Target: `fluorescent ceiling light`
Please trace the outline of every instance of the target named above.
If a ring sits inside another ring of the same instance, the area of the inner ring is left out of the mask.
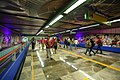
[[[66,32],[70,32],[70,30],[66,30]]]
[[[91,27],[99,26],[101,24],[96,24],[92,25],[86,27],[88,28]]]
[[[86,1],[87,0],[79,0],[75,3],[64,12],[66,14],[67,14],[80,5]]]
[[[79,29],[72,29],[72,31],[77,30]]]
[[[52,25],[64,16],[62,15],[60,15],[56,17],[49,25]]]
[[[38,35],[42,32],[44,31],[42,30],[38,33],[36,34]]]
[[[59,33],[54,33],[57,34]]]
[[[110,23],[119,22],[120,20],[120,19],[115,19],[117,20],[110,21]]]
[[[51,27],[48,25],[46,26],[44,27],[46,28]]]
[[[53,35],[55,34],[50,34]]]
[[[61,31],[63,32],[59,32],[61,33],[65,33],[65,31]]]
[[[79,28],[79,29],[83,29],[93,27],[101,25],[99,24],[95,24],[93,25],[92,25],[84,27]]]
[[[120,20],[120,19],[116,19],[116,20],[105,22],[104,23],[106,24],[110,24],[115,22],[119,22]]]

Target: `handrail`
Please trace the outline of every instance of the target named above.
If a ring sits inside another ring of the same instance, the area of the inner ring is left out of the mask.
[[[9,49],[10,50],[6,49],[10,52],[6,53],[8,52],[4,53],[6,52],[2,53],[3,51],[0,52],[0,61],[1,61],[10,55],[18,50],[20,50],[18,49],[26,44],[26,43],[22,44],[21,44],[14,46],[11,50]],[[19,46],[19,47],[18,48],[18,46]]]
[[[18,44],[18,45],[11,47],[0,52],[0,58],[4,56],[13,50],[17,48],[17,47],[21,45],[22,44]]]
[[[2,73],[2,77],[0,79],[3,80],[14,80],[17,75],[19,76],[20,74],[20,72],[18,71],[20,68],[22,61],[25,59],[27,50],[28,50],[29,44],[30,43],[26,44],[26,46],[24,46],[24,48],[20,53],[16,59],[11,65],[7,70],[6,68],[6,71],[3,75]],[[17,52],[17,49],[16,50]],[[15,50],[14,49],[14,51],[15,51]],[[21,71],[21,70],[20,69],[20,71]],[[18,72],[19,72],[19,73],[18,74]],[[16,80],[17,80],[17,79],[16,78]]]
[[[0,58],[0,62],[1,61],[10,55],[18,50],[21,46],[19,46],[19,47],[11,51],[5,55]]]

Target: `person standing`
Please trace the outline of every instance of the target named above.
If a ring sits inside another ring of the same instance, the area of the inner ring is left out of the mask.
[[[35,38],[33,37],[31,42],[32,44],[32,51],[34,51],[36,42]]]
[[[97,54],[100,49],[100,54],[102,54],[102,51],[101,46],[103,45],[102,41],[100,37],[97,37],[97,43],[96,41],[97,45],[97,50],[96,52]]]
[[[52,44],[50,40],[50,37],[48,36],[45,44],[46,46],[47,58],[50,58],[52,61],[51,54],[52,56],[50,49],[52,48]]]

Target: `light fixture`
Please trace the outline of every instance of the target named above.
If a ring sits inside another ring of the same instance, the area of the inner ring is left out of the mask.
[[[44,31],[42,29],[41,31],[36,34],[38,35],[42,32]]]
[[[103,22],[106,24],[110,24],[115,22],[119,22],[120,20],[120,19],[116,19],[116,20],[109,21],[107,22]]]
[[[49,25],[51,26],[52,25],[63,17],[63,15],[58,15]]]
[[[120,20],[120,19],[115,19],[117,20],[110,21],[110,23],[119,22]]]
[[[51,27],[48,25],[46,26],[44,27],[46,28]]]
[[[70,32],[70,30],[66,30],[66,32]]]
[[[72,31],[79,30],[77,29],[72,29]]]
[[[83,29],[93,27],[101,25],[99,24],[95,24],[93,25],[92,25],[84,27],[79,28],[79,29]]]
[[[67,14],[80,5],[86,1],[87,0],[79,0],[76,2],[63,13]]]
[[[53,35],[55,34],[51,34],[51,36]]]
[[[58,33],[55,33],[56,36]]]
[[[61,33],[65,33],[65,31],[61,31],[63,32],[59,32]]]

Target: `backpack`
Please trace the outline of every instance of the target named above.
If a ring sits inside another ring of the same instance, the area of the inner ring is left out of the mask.
[[[86,42],[86,47],[91,47],[91,42],[87,41],[89,42]]]

